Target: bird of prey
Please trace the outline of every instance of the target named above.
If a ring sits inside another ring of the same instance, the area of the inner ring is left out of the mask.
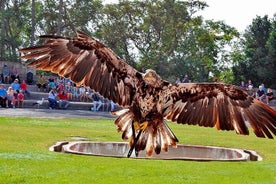
[[[33,66],[40,70],[50,71],[66,78],[70,79],[78,85],[84,85],[94,90],[104,97],[120,105],[122,109],[113,113],[118,116],[115,121],[118,131],[122,133],[122,139],[125,140],[129,139],[130,149],[128,156],[135,150],[136,155],[142,150],[146,150],[146,155],[151,156],[154,151],[157,155],[162,151],[167,152],[170,145],[176,148],[178,140],[166,123],[167,120],[181,124],[197,125],[207,127],[215,127],[219,130],[234,130],[238,134],[248,135],[249,131],[246,122],[247,120],[257,137],[265,137],[273,139],[276,134],[276,111],[260,101],[250,96],[243,90],[237,86],[219,83],[186,83],[172,84],[162,79],[154,70],[147,70],[145,74],[138,71],[125,62],[110,49],[99,41],[89,36],[81,31],[76,31],[77,36],[72,38],[59,36],[49,35],[40,36],[40,38],[45,39],[45,44],[21,49],[18,51],[24,54],[22,58],[30,61],[28,65]]]

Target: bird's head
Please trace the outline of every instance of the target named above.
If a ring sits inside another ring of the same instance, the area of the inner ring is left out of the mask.
[[[146,83],[146,84],[154,86],[154,87],[161,86],[162,82],[162,80],[160,76],[153,70],[152,69],[148,69],[143,76],[143,78]]]

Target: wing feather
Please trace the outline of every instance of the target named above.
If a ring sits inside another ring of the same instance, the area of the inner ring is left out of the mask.
[[[236,86],[223,84],[216,84],[212,83],[208,84],[200,84],[190,83],[186,84],[173,85],[163,90],[164,99],[170,99],[165,102],[164,107],[167,107],[164,111],[164,116],[166,119],[174,121],[178,123],[203,126],[208,127],[215,127],[219,130],[235,130],[237,134],[249,135],[248,125],[251,126],[256,136],[272,138],[276,135],[276,111],[265,104],[247,95],[245,91]]]
[[[66,78],[69,78],[79,85],[83,84],[88,87],[94,90],[103,96],[122,106],[129,106],[132,102],[131,96],[129,93],[137,89],[136,84],[142,79],[136,76],[141,76],[141,74],[121,59],[102,43],[80,31],[77,31],[77,37],[73,38],[58,36],[53,36],[49,35],[41,36],[41,38],[46,40],[45,44],[43,45],[20,49],[19,52],[24,53],[22,57],[24,59],[32,59],[28,66],[34,66],[38,69],[43,70],[50,71]]]

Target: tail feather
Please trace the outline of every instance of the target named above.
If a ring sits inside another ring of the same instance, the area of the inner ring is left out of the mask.
[[[176,147],[178,140],[166,123],[162,118],[152,118],[154,119],[148,121],[148,125],[144,131],[142,132],[140,137],[136,144],[135,148],[137,152],[144,150],[146,150],[146,156],[151,156],[154,152],[159,155],[162,150],[166,152],[168,151],[170,145],[174,147]],[[129,110],[121,110],[117,112],[113,112],[113,114],[118,115],[120,116],[115,120],[115,124],[118,128],[118,132],[122,132],[122,137],[124,140],[129,139],[129,144],[131,148],[134,143],[133,136],[132,124],[134,121],[134,116],[133,112],[128,109]],[[138,132],[135,132],[136,137]],[[144,122],[139,122],[142,123]]]

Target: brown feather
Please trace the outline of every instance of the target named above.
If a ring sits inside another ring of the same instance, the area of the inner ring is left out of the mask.
[[[219,130],[235,130],[237,134],[243,134],[248,135],[249,131],[245,121],[245,116],[251,126],[256,136],[272,138],[276,135],[276,111],[259,101],[248,96],[245,91],[236,86],[216,83],[204,83],[200,84],[190,83],[170,84],[166,81],[162,80],[153,70],[149,70],[144,74],[137,71],[121,59],[102,43],[80,31],[77,31],[77,37],[73,38],[47,35],[40,37],[46,41],[44,45],[31,47],[18,50],[25,54],[22,59],[32,59],[28,66],[33,66],[39,69],[53,72],[70,79],[78,85],[84,85],[97,92],[106,98],[122,106],[128,108],[113,113],[118,116],[114,123],[122,134],[122,139],[129,139],[129,146],[134,144],[134,135],[137,136],[137,132],[132,132],[133,122],[143,123],[148,121],[148,126],[143,130],[135,148],[137,151],[146,150],[147,156],[151,156],[154,152],[158,154],[162,151],[168,151],[169,146],[175,146],[178,141],[176,137],[164,121],[167,119],[182,124],[197,125],[207,127],[215,127]]]

